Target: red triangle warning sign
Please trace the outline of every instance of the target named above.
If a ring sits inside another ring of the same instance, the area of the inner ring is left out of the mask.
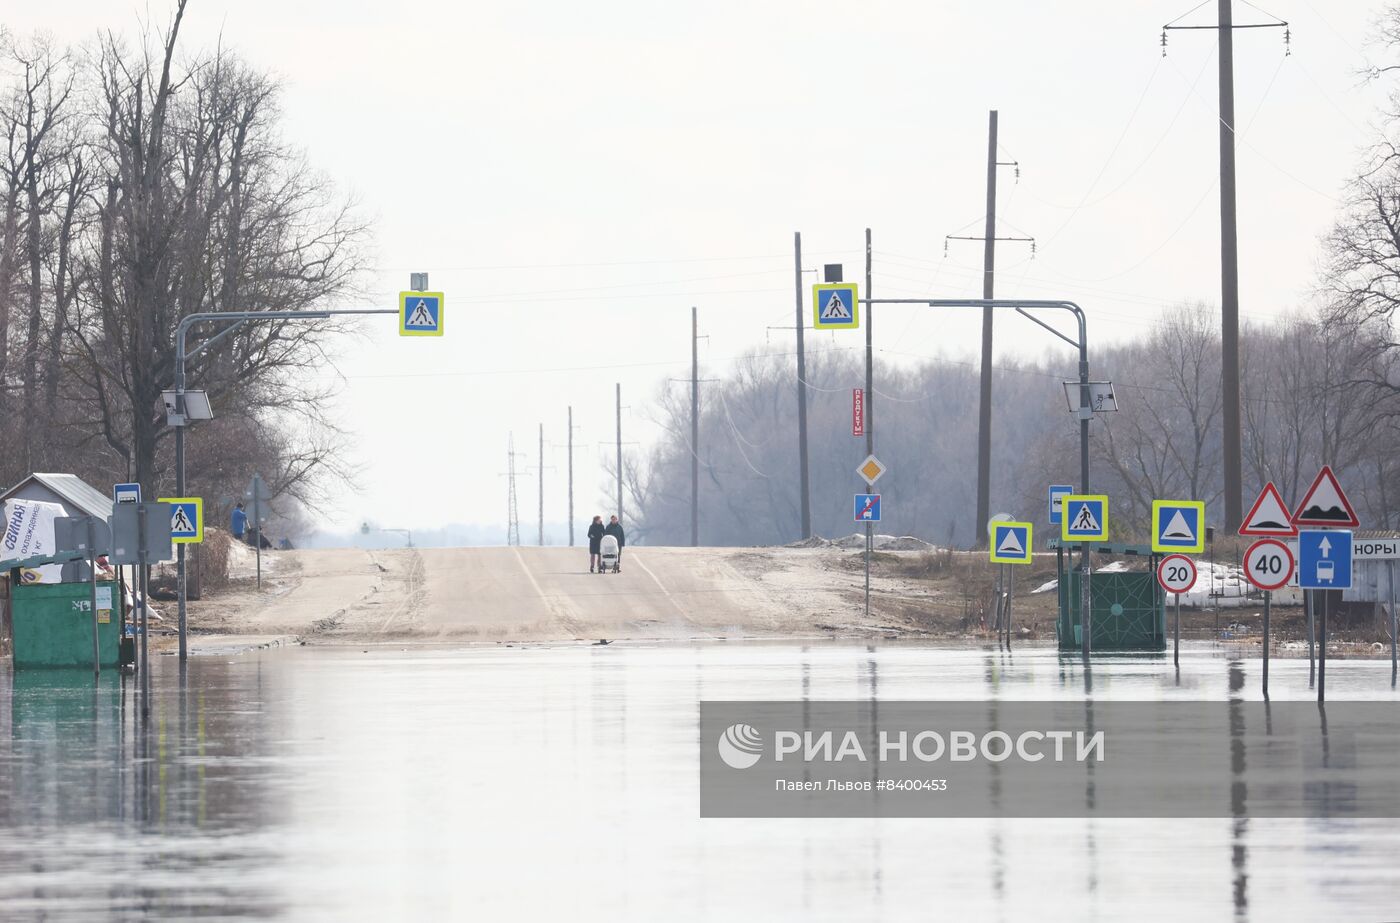
[[[1329,465],[1324,466],[1292,516],[1292,524],[1299,526],[1314,526],[1351,528],[1359,526],[1359,520]]]
[[[1288,509],[1275,485],[1269,481],[1249,511],[1238,531],[1241,536],[1258,536],[1295,537],[1298,533]]]

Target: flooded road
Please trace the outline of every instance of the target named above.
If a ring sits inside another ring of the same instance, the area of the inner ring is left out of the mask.
[[[699,817],[697,722],[701,699],[1080,699],[1088,693],[1098,700],[1259,698],[1259,665],[1204,646],[1185,649],[1179,681],[1168,658],[1123,656],[1095,662],[1087,684],[1080,662],[1044,648],[997,651],[824,643],[616,645],[610,646],[290,649],[192,660],[183,679],[173,658],[159,658],[149,732],[138,731],[132,680],[46,672],[0,673],[0,915],[6,919],[273,918],[328,920],[489,919],[997,919],[1392,919],[1400,915],[1400,824],[1393,820],[1317,821],[1248,818],[1150,820],[704,819]],[[1328,670],[1329,709],[1355,698],[1399,702],[1384,661],[1333,661]],[[1306,660],[1275,660],[1270,667],[1274,700],[1309,700]]]

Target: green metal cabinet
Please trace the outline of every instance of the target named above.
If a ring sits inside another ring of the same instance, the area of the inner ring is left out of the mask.
[[[1129,573],[1095,573],[1091,574],[1092,648],[1096,651],[1163,651],[1167,646],[1165,605],[1159,593],[1154,573],[1133,572]],[[1077,650],[1081,648],[1080,623],[1080,573],[1066,569],[1061,581],[1060,596],[1060,613],[1057,627],[1060,650]]]
[[[64,583],[13,586],[11,590],[11,602],[14,667],[19,668],[46,667],[91,667],[93,662],[92,632],[93,622],[90,606],[91,591],[88,583]],[[101,667],[118,666],[121,609],[117,586],[109,582],[98,583],[99,607],[98,639]]]

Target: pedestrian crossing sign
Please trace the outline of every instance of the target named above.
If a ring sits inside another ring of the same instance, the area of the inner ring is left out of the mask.
[[[858,287],[856,283],[820,283],[813,286],[813,325],[815,329],[843,329],[859,327],[859,304]]]
[[[1152,548],[1154,552],[1193,554],[1202,554],[1205,549],[1204,523],[1205,515],[1205,503],[1200,501],[1182,501],[1154,500],[1152,511]]]
[[[1066,495],[1062,502],[1063,515],[1061,537],[1063,541],[1108,541],[1108,497],[1104,495]]]
[[[202,498],[161,498],[159,502],[170,504],[171,516],[171,527],[170,534],[172,543],[199,543],[203,541],[204,533],[204,522],[202,512]]]
[[[992,563],[1011,564],[1032,564],[1032,548],[1033,524],[1028,522],[1005,521],[993,523],[990,547],[990,559]]]
[[[443,336],[443,321],[444,297],[442,292],[428,292],[406,291],[400,293],[400,322],[399,331],[401,336]]]

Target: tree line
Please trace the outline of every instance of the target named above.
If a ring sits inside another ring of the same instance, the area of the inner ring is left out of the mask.
[[[186,52],[178,39],[188,0],[179,0],[165,29],[128,39],[106,30],[81,47],[59,47],[43,36],[19,37],[0,31],[0,428],[0,482],[11,484],[30,471],[70,471],[98,485],[136,479],[150,498],[173,489],[173,441],[161,395],[173,386],[176,326],[187,315],[212,310],[311,310],[355,292],[368,230],[352,205],[280,135],[279,82],[226,49]],[[322,411],[325,396],[297,374],[326,356],[329,320],[246,325],[199,354],[189,365],[187,388],[207,390],[216,415],[192,442],[187,470],[209,498],[237,497],[256,470],[281,494],[312,500],[327,471],[344,473],[337,451],[342,436]],[[204,327],[191,337],[191,347],[219,329]]]

